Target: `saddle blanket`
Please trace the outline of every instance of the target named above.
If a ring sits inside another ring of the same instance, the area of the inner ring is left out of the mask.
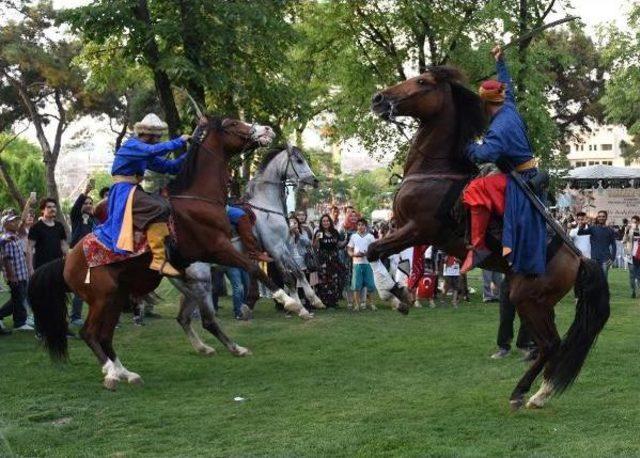
[[[133,252],[121,254],[113,252],[101,242],[93,232],[82,239],[82,248],[89,268],[106,265],[122,261],[141,255],[149,251],[149,247],[147,243],[145,232],[134,231]]]

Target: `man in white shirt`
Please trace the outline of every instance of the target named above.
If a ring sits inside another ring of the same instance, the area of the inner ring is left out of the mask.
[[[578,249],[579,249],[586,258],[591,258],[591,243],[590,239],[591,237],[589,234],[585,235],[578,235],[578,233],[580,226],[585,225],[585,228],[588,221],[586,213],[582,212],[578,212],[576,215],[577,222],[577,226],[569,231],[569,235]]]
[[[352,235],[347,246],[347,251],[353,262],[352,279],[351,286],[354,296],[354,309],[357,310],[359,303],[361,309],[365,309],[368,304],[372,311],[376,309],[372,302],[372,293],[376,291],[372,268],[367,260],[366,255],[369,245],[375,241],[374,237],[367,229],[367,221],[362,217],[357,223],[357,232]],[[360,292],[363,288],[367,288],[366,302],[369,304],[360,303]]]

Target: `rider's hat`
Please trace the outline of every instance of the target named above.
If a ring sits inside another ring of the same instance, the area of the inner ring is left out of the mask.
[[[166,123],[161,120],[157,115],[153,113],[149,113],[139,122],[134,125],[134,132],[139,135],[141,134],[160,135],[164,134],[168,127]]]
[[[480,85],[479,90],[479,94],[480,98],[488,102],[495,103],[503,103],[505,100],[505,95],[506,85],[500,81],[494,80],[486,80]]]

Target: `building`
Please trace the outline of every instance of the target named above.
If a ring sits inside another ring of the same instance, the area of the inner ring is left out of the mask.
[[[593,127],[592,131],[579,135],[578,139],[569,144],[570,149],[567,157],[572,168],[589,166],[602,165],[623,167],[627,166],[640,167],[640,161],[635,161],[630,163],[623,158],[621,154],[625,144],[632,144],[632,139],[625,127],[620,125],[605,125],[599,126],[597,125]]]

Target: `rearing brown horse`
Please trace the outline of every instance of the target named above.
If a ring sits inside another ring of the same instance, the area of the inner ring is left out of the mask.
[[[174,259],[183,261],[183,265],[198,261],[241,267],[256,277],[273,291],[275,299],[284,303],[284,307],[297,311],[300,305],[274,284],[255,263],[234,248],[230,241],[231,231],[225,209],[228,179],[228,161],[232,156],[270,143],[275,135],[269,127],[252,125],[233,119],[213,119],[198,127],[194,138],[203,140],[192,147],[178,175],[169,188],[176,239]],[[99,360],[104,374],[104,387],[114,390],[121,379],[135,384],[142,382],[139,375],[126,369],[119,360],[112,345],[113,335],[120,313],[129,296],[143,296],[154,290],[162,279],[156,271],[149,269],[150,257],[148,253],[119,262],[92,268],[88,277],[88,265],[83,250],[82,243],[78,243],[65,258],[53,261],[39,268],[30,279],[29,298],[35,315],[37,326],[53,359],[66,359],[67,355],[67,291],[73,291],[89,304],[89,313],[80,334]],[[231,352],[239,356],[247,354],[248,350],[236,344],[222,332],[213,314],[202,316],[203,326],[224,343]],[[189,292],[180,279],[171,279],[184,294]]]
[[[404,170],[404,179],[395,197],[393,209],[399,228],[392,236],[373,243],[369,248],[368,259],[373,262],[411,246],[429,244],[459,258],[464,258],[467,252],[465,240],[466,216],[460,201],[462,189],[478,170],[465,156],[466,145],[482,133],[486,124],[481,99],[464,85],[462,74],[455,68],[439,66],[431,68],[425,73],[375,94],[372,100],[372,110],[387,120],[399,115],[415,118],[420,124],[411,146]],[[544,368],[543,381],[540,390],[527,401],[527,407],[541,407],[552,394],[562,392],[575,380],[596,338],[609,317],[609,290],[604,274],[594,261],[579,257],[555,236],[548,249],[546,274],[536,277],[513,273],[503,256],[494,254],[484,262],[483,268],[505,273],[509,285],[506,297],[515,304],[519,315],[533,335],[539,349],[538,356],[515,387],[510,399],[512,409],[519,408],[536,377]],[[560,339],[554,320],[554,306],[574,285],[578,296],[575,319],[564,338]],[[407,289],[395,286],[389,291],[401,300],[402,311],[408,312],[413,297]],[[500,253],[501,249],[498,239],[487,237],[493,252]]]

